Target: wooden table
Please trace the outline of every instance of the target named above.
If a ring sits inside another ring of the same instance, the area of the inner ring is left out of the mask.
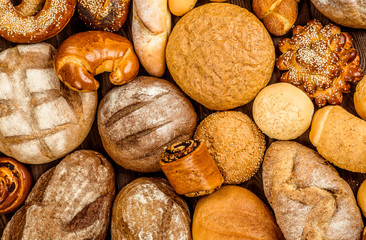
[[[106,153],[102,146],[98,132],[96,120],[89,134],[85,140],[78,149],[89,149],[98,151],[108,158],[113,165],[116,173],[116,186],[118,190],[134,179],[143,176],[157,176],[164,177],[163,172],[146,174],[131,171],[125,169],[114,163],[112,159]],[[332,22],[323,16],[312,4],[309,0],[302,0],[299,5],[299,15],[295,25],[305,25],[310,19],[318,19],[324,24]],[[50,43],[56,48],[69,36],[76,33],[88,30],[78,16],[77,11],[70,22],[61,33],[44,42]],[[360,66],[366,74],[366,30],[347,28],[342,26],[342,30],[351,34],[354,41],[353,45],[358,51],[360,58]],[[263,192],[261,168],[250,180],[242,184],[243,187],[247,188],[253,192],[268,204]],[[356,195],[359,186],[366,177],[366,174],[353,173],[348,171],[337,168],[339,173],[350,185]],[[57,160],[50,163],[39,165],[27,165],[35,182],[42,173],[54,166],[61,160]],[[109,81],[107,72],[96,77],[100,81],[101,85],[98,91],[98,95],[99,101],[113,86]],[[353,85],[351,93],[344,95],[342,106],[348,110],[352,114],[357,115],[353,102],[353,94],[355,90],[355,85]],[[203,120],[205,117],[214,112],[191,100],[198,115],[199,122]],[[132,42],[131,27],[131,15],[126,23],[118,33],[126,37]],[[251,1],[247,0],[230,0],[226,2],[238,5],[252,11]],[[309,139],[309,130],[302,135],[296,141],[315,150]],[[252,118],[252,101],[244,106],[234,109],[245,113]],[[0,51],[18,45],[15,43],[9,42],[0,37]],[[12,215],[2,215],[0,219],[0,232],[1,234],[6,224],[10,219]],[[281,74],[279,70],[275,69],[269,84],[278,82]],[[194,207],[198,199],[196,198],[191,199],[185,198],[189,204],[191,213],[193,214]],[[276,57],[280,55],[278,48],[278,43],[283,37],[276,37],[272,36],[276,49]],[[174,83],[172,78],[167,70],[162,78],[166,79]],[[139,75],[148,75],[141,65]],[[267,148],[274,140],[266,137]],[[199,1],[197,5],[202,5],[209,2],[208,0]],[[173,26],[180,18],[173,16]],[[288,33],[285,37],[292,37]],[[108,234],[107,239],[111,238]]]

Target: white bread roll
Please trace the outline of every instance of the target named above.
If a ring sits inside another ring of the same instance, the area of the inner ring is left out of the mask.
[[[168,9],[168,5],[167,0],[133,0],[132,36],[136,53],[141,63],[150,75],[160,77],[164,74],[166,66],[165,59],[165,51],[168,37],[171,30],[171,15]]]
[[[253,108],[253,117],[255,122],[263,132],[263,133],[272,138],[283,140],[295,139],[305,132],[309,128],[314,111],[314,106],[309,97],[302,91],[298,88],[288,83],[276,83],[266,87],[259,93],[254,101]]]
[[[366,76],[364,76],[364,77],[358,84],[356,88],[356,91],[354,95],[354,102],[355,108],[359,116],[365,120],[366,120]]]
[[[354,116],[341,107],[339,106],[328,106],[317,111],[314,116],[309,137],[313,145],[317,147],[318,152],[328,161],[341,168],[351,171],[365,173],[366,171],[366,122],[363,120]]]

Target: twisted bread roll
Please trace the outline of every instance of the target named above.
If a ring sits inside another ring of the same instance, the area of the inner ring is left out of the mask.
[[[5,214],[10,213],[17,209],[25,200],[30,190],[32,182],[31,176],[29,172],[24,165],[11,158],[5,157],[1,157],[0,160],[0,214]]]
[[[160,77],[164,74],[166,66],[165,59],[165,50],[167,42],[171,29],[171,15],[168,9],[168,5],[167,0],[133,0],[132,36],[136,51],[141,63],[149,74],[153,76]]]
[[[263,164],[263,185],[265,194],[274,211],[277,222],[287,240],[303,240],[307,239],[312,240],[360,240],[363,224],[360,212],[358,208],[352,191],[349,185],[341,178],[333,167],[325,162],[318,154],[312,150],[295,142],[283,141],[277,141],[270,146],[267,150]]]
[[[328,106],[317,111],[314,116],[309,137],[313,145],[316,146],[318,152],[328,161],[341,168],[351,171],[366,173],[366,121],[363,120],[354,116],[341,107],[339,106]]]
[[[61,81],[70,88],[77,91],[94,91],[98,89],[99,83],[92,77],[106,71],[111,72],[109,77],[111,82],[116,85],[122,85],[132,80],[137,75],[139,67],[138,59],[133,50],[132,44],[125,38],[119,35],[112,33],[100,31],[91,31],[87,32],[82,32],[74,35],[65,40],[58,49],[55,61],[55,67],[57,74]]]
[[[298,4],[300,0],[253,0],[253,5],[252,3],[254,13],[258,16],[258,18],[262,20],[268,31],[274,35],[281,36],[287,33],[291,29],[295,22],[297,18],[298,12]]]
[[[14,7],[11,0],[0,0],[0,35],[9,41],[21,43],[33,43],[45,40],[59,33],[67,24],[73,15],[76,4],[76,0],[24,0],[19,6]]]

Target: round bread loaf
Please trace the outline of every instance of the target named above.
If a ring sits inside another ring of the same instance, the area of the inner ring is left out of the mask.
[[[206,240],[210,239],[231,240],[247,239],[256,240],[278,240],[283,239],[282,234],[279,228],[276,224],[274,216],[270,210],[255,194],[244,188],[237,186],[225,186],[213,193],[199,200],[195,209],[193,219],[192,230],[193,240]]]
[[[41,239],[64,240],[70,239],[75,240],[80,240],[91,239],[96,240],[105,239],[110,219],[110,212],[115,193],[115,175],[112,165],[100,154],[96,152],[88,150],[81,150],[68,155],[55,167],[44,173],[37,182],[30,193],[23,207],[18,210],[7,225],[2,236],[1,240],[30,240]]]
[[[93,122],[97,106],[97,92],[81,93],[70,90],[60,82],[53,67],[53,58],[55,54],[55,50],[51,45],[44,43],[29,45],[18,45],[17,47],[8,49],[0,53],[0,151],[24,163],[39,164],[49,162],[64,156],[73,150],[81,144],[89,132]]]
[[[268,86],[262,90],[260,92],[254,100],[253,109],[253,117],[255,122],[263,132],[263,133],[272,138],[283,140],[295,139],[305,132],[310,126],[314,110],[314,105],[308,96],[300,89],[288,83],[277,83]]]
[[[125,239],[143,240],[150,239],[163,239],[186,240],[191,240],[190,217],[188,207],[184,200],[176,194],[165,179],[161,178],[149,178],[143,177],[135,180],[124,187],[118,194],[113,204],[111,230],[112,240]]]
[[[275,59],[275,53],[273,43],[267,31],[261,22],[251,13],[245,9],[235,5],[224,3],[211,3],[195,8],[184,16],[175,26],[169,38],[166,51],[167,65],[173,78],[183,91],[196,101],[210,109],[217,110],[227,110],[243,105],[251,101],[256,95],[270,80],[273,70]]]
[[[125,168],[141,172],[155,172],[160,170],[159,162],[165,146],[169,146],[173,143],[191,139],[197,122],[197,117],[193,107],[190,102],[178,88],[168,81],[152,77],[137,77],[135,80],[125,85],[112,89],[101,101],[98,112],[98,128],[104,148],[114,161]]]
[[[250,179],[258,170],[263,159],[264,152],[266,147],[265,139],[263,134],[251,119],[245,114],[241,112],[231,111],[226,112],[218,112],[210,115],[201,122],[197,128],[195,133],[194,138],[204,143],[213,157],[223,176],[225,184],[239,184]]]
[[[357,206],[354,195],[349,185],[338,175],[337,171],[314,151],[296,142],[284,141],[277,141],[270,146],[266,152],[262,168],[263,184],[264,192],[270,204],[274,211],[277,222],[281,229],[284,235],[286,240],[312,239],[343,240],[360,240],[361,235],[363,228],[363,224],[359,208]]]

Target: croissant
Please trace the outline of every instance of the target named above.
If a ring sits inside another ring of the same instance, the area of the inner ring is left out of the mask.
[[[29,172],[24,165],[11,158],[5,157],[1,157],[0,160],[0,214],[5,214],[10,213],[16,210],[25,200],[31,188],[32,180],[31,176]]]
[[[340,28],[333,24],[329,24],[324,27],[318,20],[311,20],[305,27],[297,26],[293,29],[293,35],[292,39],[286,38],[280,41],[279,48],[283,54],[277,59],[276,66],[281,70],[288,70],[281,76],[280,81],[290,83],[302,89],[311,99],[315,99],[315,103],[320,107],[324,107],[327,103],[334,104],[341,104],[343,97],[342,93],[347,93],[351,91],[350,83],[354,83],[362,80],[363,72],[359,66],[360,58],[355,49],[351,47],[353,43],[352,37],[347,33],[341,32]]]
[[[189,197],[195,197],[211,193],[220,188],[224,180],[215,162],[208,151],[207,147],[201,142],[197,140],[189,140],[174,144],[166,149],[162,156],[160,163],[161,168],[172,186],[177,193]]]
[[[79,33],[72,36],[65,40],[58,49],[55,60],[55,69],[58,76],[63,83],[70,88],[77,91],[94,91],[98,89],[99,85],[98,81],[94,79],[94,76],[106,71],[111,73],[109,76],[110,81],[116,85],[122,85],[132,80],[137,75],[139,68],[139,62],[135,53],[134,53],[132,44],[125,38],[119,35],[112,33],[100,31],[89,31]]]

